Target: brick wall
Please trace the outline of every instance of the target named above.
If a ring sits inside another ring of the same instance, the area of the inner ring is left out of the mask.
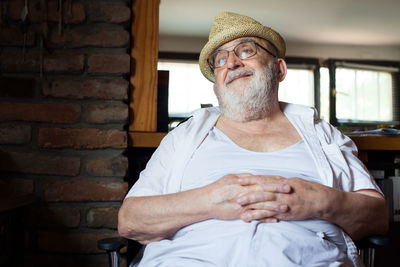
[[[29,23],[25,37],[21,30],[21,16],[24,0],[0,1],[0,194],[15,196],[33,193],[39,197],[39,203],[32,208],[26,220],[28,228],[26,243],[27,256],[25,262],[27,266],[107,266],[107,259],[97,248],[97,239],[116,235],[118,208],[128,188],[124,178],[127,174],[128,159],[122,154],[127,146],[128,100],[130,61],[130,24],[131,16],[130,1],[126,0],[63,0],[63,12],[62,35],[59,34],[59,16],[58,1],[29,0]],[[43,17],[47,17],[47,34],[43,40],[44,47],[42,55],[40,47]]]

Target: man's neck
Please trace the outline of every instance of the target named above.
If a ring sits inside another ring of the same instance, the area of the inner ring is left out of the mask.
[[[244,122],[240,122],[232,120],[223,115],[221,115],[216,124],[216,127],[220,130],[239,146],[250,151],[263,152],[269,152],[281,150],[300,141],[301,137],[297,131],[285,115],[278,106],[269,116],[261,119]]]
[[[272,128],[287,120],[285,116],[281,110],[278,102],[270,113],[266,116],[260,119],[252,120],[244,122],[235,121],[230,119],[222,114],[217,122],[217,127],[223,129],[231,131],[237,131],[250,134],[263,134],[267,132]]]

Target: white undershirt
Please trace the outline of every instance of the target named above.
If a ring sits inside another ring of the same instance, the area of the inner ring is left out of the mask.
[[[262,223],[258,221],[247,223],[240,220],[221,220],[213,219],[192,224],[179,230],[172,238],[150,243],[145,250],[143,259],[138,266],[286,266],[347,266],[349,260],[346,255],[346,248],[341,229],[325,220],[283,221],[276,223]],[[217,180],[226,174],[243,173],[249,173],[261,175],[279,175],[286,178],[297,177],[311,181],[320,182],[314,161],[307,151],[303,140],[295,144],[281,150],[273,152],[255,152],[244,149],[238,146],[221,131],[214,127],[194,154],[186,168],[181,186],[182,191],[204,186]]]
[[[218,128],[214,127],[204,141],[196,151],[189,162],[185,170],[181,186],[181,190],[187,190],[203,186],[214,182],[223,176],[227,174],[250,173],[256,175],[278,175],[287,178],[296,177],[316,182],[321,183],[313,160],[307,151],[303,140],[297,143],[278,151],[270,152],[256,152],[247,150],[239,146],[222,132]]]

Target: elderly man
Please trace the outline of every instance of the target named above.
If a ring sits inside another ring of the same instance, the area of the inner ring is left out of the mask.
[[[356,156],[356,148],[352,141],[326,122],[319,120],[313,108],[278,102],[278,85],[285,77],[287,69],[285,62],[285,42],[277,32],[248,17],[227,12],[216,15],[207,43],[201,52],[199,62],[203,75],[213,83],[220,107],[196,110],[192,117],[167,135],[128,194],[119,212],[119,231],[121,235],[147,245],[139,266],[355,266],[359,264],[353,240],[372,234],[384,233],[388,227],[388,215],[384,198],[370,175]]]

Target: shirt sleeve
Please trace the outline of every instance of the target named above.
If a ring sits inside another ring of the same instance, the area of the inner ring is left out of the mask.
[[[344,157],[349,165],[350,172],[353,179],[353,191],[356,191],[364,189],[372,189],[377,191],[383,195],[382,191],[380,189],[377,185],[373,176],[369,172],[365,165],[361,161],[358,157],[358,154],[356,146],[352,140],[348,136],[343,135],[345,141],[340,147]]]
[[[333,139],[333,143],[337,145],[339,149],[339,152],[343,158],[347,167],[345,168],[350,180],[348,191],[356,191],[364,189],[371,189],[377,191],[383,195],[381,190],[377,185],[374,179],[364,164],[359,160],[358,155],[358,151],[356,146],[354,142],[347,136],[342,133],[333,126],[323,121],[325,129],[326,127]]]
[[[174,155],[175,148],[174,135],[171,131],[162,141],[159,146],[153,154],[147,164],[145,169],[140,173],[139,178],[129,191],[125,198],[135,196],[137,197],[142,196],[162,195],[165,189],[167,182],[170,165]]]

